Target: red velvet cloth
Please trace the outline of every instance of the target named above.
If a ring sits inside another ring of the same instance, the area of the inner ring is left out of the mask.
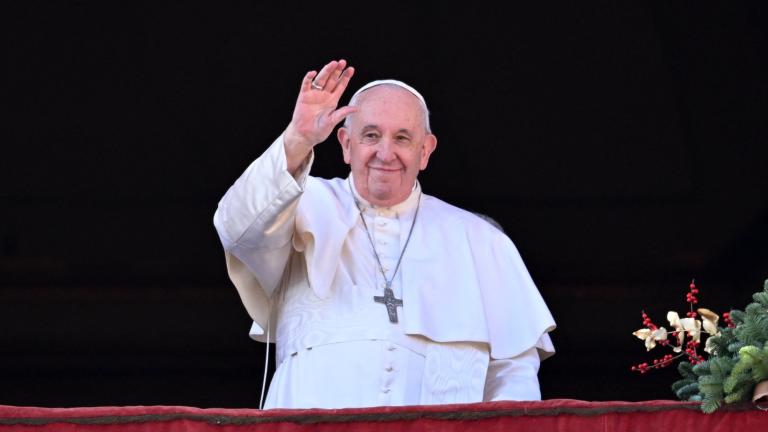
[[[128,431],[310,431],[386,431],[399,430],[480,432],[503,431],[645,431],[702,430],[710,432],[741,430],[758,431],[768,430],[768,412],[759,410],[750,405],[731,406],[710,415],[701,413],[697,404],[671,401],[621,402],[591,402],[563,399],[535,402],[499,402],[474,404],[327,410],[306,410],[204,409],[188,407],[154,406],[73,408],[49,408],[0,406],[0,431],[96,431],[105,432]]]

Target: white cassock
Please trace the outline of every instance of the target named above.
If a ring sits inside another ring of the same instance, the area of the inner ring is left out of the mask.
[[[314,156],[310,156],[296,179],[287,171],[282,135],[246,170],[221,200],[213,220],[225,250],[229,275],[254,323],[251,334],[255,340],[266,341],[264,329],[270,328],[270,341],[277,341],[277,366],[264,407],[269,408],[328,408],[475,402],[494,400],[537,400],[541,398],[537,376],[540,360],[555,352],[547,333],[555,328],[554,320],[529,275],[514,245],[502,232],[475,215],[422,193],[418,182],[407,200],[389,208],[374,207],[354,193],[349,179],[326,180],[308,176]],[[366,223],[387,278],[391,278],[419,207],[413,232],[392,284],[395,296],[404,302],[397,310],[398,323],[390,323],[385,305],[373,301],[373,296],[383,296],[384,281],[355,201],[363,211]]]

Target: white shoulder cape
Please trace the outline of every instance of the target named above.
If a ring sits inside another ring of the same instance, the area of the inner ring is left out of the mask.
[[[417,223],[401,266],[404,304],[400,317],[406,334],[422,335],[437,342],[483,342],[489,345],[492,358],[500,359],[513,357],[535,346],[543,359],[555,352],[547,333],[555,329],[555,322],[511,240],[497,229],[473,214],[428,195],[423,195]],[[345,181],[341,179],[327,180],[309,177],[298,205],[293,243],[296,249],[305,253],[311,286],[318,297],[324,298],[329,295],[345,238],[360,216]]]

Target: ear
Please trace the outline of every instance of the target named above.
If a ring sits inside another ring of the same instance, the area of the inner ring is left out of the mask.
[[[437,144],[437,140],[436,136],[432,134],[428,134],[425,138],[423,146],[422,146],[420,162],[420,170],[426,169],[428,162],[430,156],[435,149]]]
[[[340,127],[337,131],[337,138],[342,148],[344,162],[347,164],[350,164],[351,157],[350,150],[350,137],[349,132],[346,127]]]

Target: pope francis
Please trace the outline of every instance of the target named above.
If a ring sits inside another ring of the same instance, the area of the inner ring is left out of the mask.
[[[346,107],[337,106],[355,71],[342,59],[305,74],[290,124],[271,146],[243,172],[221,200],[213,220],[224,248],[229,275],[253,321],[251,336],[263,342],[276,342],[277,367],[266,399],[265,408],[329,408],[478,402],[496,400],[540,400],[537,375],[540,361],[555,352],[548,334],[556,325],[512,242],[502,232],[478,216],[423,193],[416,176],[425,169],[438,141],[430,129],[428,108],[422,94],[406,84],[395,80],[374,81],[357,90]],[[326,140],[341,121],[345,122],[336,133],[351,174],[345,179],[322,179],[309,175],[316,145]]]

